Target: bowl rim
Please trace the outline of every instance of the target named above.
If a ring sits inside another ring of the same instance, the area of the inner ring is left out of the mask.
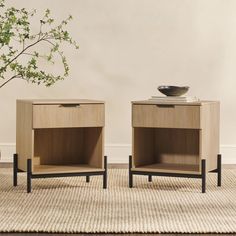
[[[189,86],[180,86],[166,85],[162,85],[158,86],[158,89],[172,89],[170,88],[174,89],[172,88],[179,89],[189,89]]]

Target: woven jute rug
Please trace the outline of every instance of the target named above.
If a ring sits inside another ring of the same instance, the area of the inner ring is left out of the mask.
[[[84,177],[77,177],[50,179],[41,179],[33,180],[33,191],[30,195],[26,193],[26,176],[23,172],[19,174],[19,186],[12,188],[12,174],[10,170],[0,169],[0,232],[35,232],[66,233],[184,233],[236,233],[236,170],[224,170],[223,175],[222,188],[216,187],[216,175],[210,173],[207,178],[207,190],[206,194],[201,194],[201,180],[163,177],[153,177],[153,182],[149,183],[146,176],[134,176],[134,189],[128,189],[128,171],[124,169],[109,169],[108,190],[102,190],[102,177],[91,177],[91,183],[86,183]]]

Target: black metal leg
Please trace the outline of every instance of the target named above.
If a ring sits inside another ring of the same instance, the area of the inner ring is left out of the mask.
[[[18,165],[18,156],[19,155],[15,154],[13,156],[13,186],[17,186],[17,179]]]
[[[206,160],[204,159],[202,159],[201,164],[201,168],[202,182],[202,193],[205,193],[206,191]]]
[[[31,191],[31,183],[32,169],[32,163],[31,159],[27,159],[27,193],[30,193]]]
[[[87,183],[90,182],[90,176],[86,176],[86,181]]]
[[[217,162],[217,176],[218,174],[217,179],[217,186],[221,186],[221,182],[222,172],[222,163],[221,154],[217,154],[219,155],[216,157],[218,157]]]
[[[132,157],[130,154],[129,159],[129,188],[132,188],[133,186],[133,175],[131,170],[132,168]]]
[[[107,156],[104,156],[104,168],[105,170],[103,176],[103,188],[106,189],[107,187]]]
[[[152,175],[148,175],[148,182],[152,182]]]

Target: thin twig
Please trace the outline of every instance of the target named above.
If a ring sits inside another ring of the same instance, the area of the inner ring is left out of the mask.
[[[14,79],[16,78],[20,78],[22,77],[19,75],[15,75],[13,76],[2,84],[0,85],[0,89],[1,88],[9,82]],[[19,76],[20,76],[20,77],[19,77]]]
[[[57,45],[53,43],[46,38],[42,40],[45,41],[49,43],[55,47]],[[63,54],[63,53],[58,50],[57,52],[58,52],[61,57],[62,59],[64,55]]]
[[[57,45],[53,43],[46,38],[42,40],[45,41],[49,43],[55,47]]]
[[[42,32],[42,22],[40,22],[40,29],[38,35],[38,41],[40,39]]]
[[[35,54],[29,53],[22,53],[22,55],[35,56]],[[39,55],[36,57],[45,58],[46,58],[46,55]]]
[[[5,69],[15,60],[26,51],[26,50],[35,45],[44,39],[42,38],[40,39],[24,48],[24,49],[11,60],[2,68]]]

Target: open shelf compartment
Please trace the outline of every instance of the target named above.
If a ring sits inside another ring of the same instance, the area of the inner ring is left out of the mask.
[[[32,163],[32,173],[35,174],[62,173],[92,172],[104,171],[103,160],[103,140],[102,136],[103,128],[101,127],[91,127],[87,128],[58,128],[36,129],[34,131],[34,155]]]
[[[199,129],[185,129],[163,128],[138,128],[134,127],[133,130],[133,163],[132,170],[138,171],[155,172],[178,173],[182,173],[191,174],[200,173],[200,166],[199,143]]]

